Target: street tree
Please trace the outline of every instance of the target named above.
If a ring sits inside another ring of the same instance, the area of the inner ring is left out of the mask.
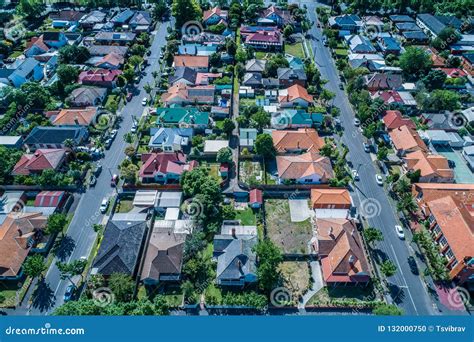
[[[29,256],[25,261],[22,266],[23,272],[26,275],[32,278],[42,276],[42,274],[46,269],[46,265],[45,265],[43,256],[39,254],[34,254],[36,255]]]
[[[373,246],[373,243],[378,241],[382,241],[383,239],[383,235],[381,231],[380,230],[373,227],[369,227],[365,229],[364,228],[363,233],[364,237],[368,245]]]
[[[80,259],[82,260],[75,260],[68,263],[57,261],[56,264],[57,267],[60,272],[60,278],[63,280],[68,280],[72,283],[71,284],[75,286],[75,284],[72,280],[73,277],[81,275],[81,279],[82,278],[82,274],[86,266],[88,260],[84,260]]]
[[[389,277],[394,275],[396,273],[397,269],[396,265],[391,261],[390,260],[386,260],[381,264],[380,269],[382,273],[383,273],[385,277]]]
[[[216,159],[218,163],[228,163],[232,162],[232,156],[233,158],[232,151],[229,147],[225,147],[223,148],[222,148],[218,151]]]

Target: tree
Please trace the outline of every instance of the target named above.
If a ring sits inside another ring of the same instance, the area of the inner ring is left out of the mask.
[[[102,224],[93,224],[92,227],[94,231],[94,232],[99,233],[103,231],[104,227]]]
[[[154,5],[152,13],[152,17],[153,16],[155,20],[162,20],[163,17],[167,14],[168,10],[167,5],[165,0],[156,0],[158,1],[154,1]]]
[[[125,167],[121,167],[120,172],[120,173],[122,177],[126,183],[135,184],[138,170],[139,170],[138,166],[134,164],[129,164],[129,165]]]
[[[43,257],[39,254],[35,254],[35,255],[27,257],[25,261],[22,266],[23,272],[26,275],[32,278],[38,277],[42,275],[42,273],[46,270],[46,266],[44,263]]]
[[[332,92],[326,89],[323,89],[320,95],[320,98],[325,105],[327,105],[329,102],[330,101],[335,98],[335,93]]]
[[[234,122],[230,119],[229,118],[225,118],[223,122],[223,131],[228,135],[226,136],[230,136],[235,128],[236,127]]]
[[[60,272],[60,278],[63,280],[68,279],[71,283],[71,284],[75,285],[75,284],[72,280],[73,277],[80,275],[82,275],[87,263],[87,260],[75,260],[69,263],[65,263],[60,261],[55,262],[57,267]]]
[[[250,124],[251,126],[260,130],[270,125],[270,118],[268,114],[261,108],[259,108],[259,110],[255,113],[250,116]]]
[[[380,304],[376,305],[372,312],[376,315],[396,316],[399,316],[403,314],[403,311],[395,305],[387,304],[382,303],[384,304]]]
[[[267,77],[276,77],[278,68],[287,68],[289,65],[288,61],[283,54],[274,54],[267,62],[265,66],[264,75]]]
[[[7,184],[6,178],[10,177],[10,172],[15,164],[17,163],[21,156],[22,152],[23,151],[6,148],[5,146],[0,146],[0,184]]]
[[[393,276],[396,273],[397,269],[396,265],[391,261],[390,260],[386,260],[381,264],[380,268],[381,272],[387,277]]]
[[[255,148],[256,152],[266,158],[273,158],[276,154],[276,152],[271,135],[264,133],[266,134],[261,134],[257,136],[255,143]]]
[[[389,151],[387,147],[383,146],[378,149],[377,155],[377,159],[380,160],[385,160],[387,158]]]
[[[154,311],[154,315],[164,316],[169,314],[170,309],[166,299],[163,295],[156,295],[153,301]]]
[[[153,87],[148,83],[146,83],[143,87],[143,88],[148,95],[150,95],[151,91],[152,93]]]
[[[133,68],[127,67],[126,67],[123,72],[122,75],[129,84],[133,83],[134,81],[135,76],[135,72]]]
[[[70,45],[66,45],[59,49],[59,62],[62,64],[82,64],[90,58],[90,53],[88,49],[84,46]]]
[[[128,64],[132,66],[133,68],[137,68],[139,65],[143,63],[143,57],[136,55],[132,55],[128,60]]]
[[[259,261],[257,268],[257,275],[260,288],[264,291],[269,294],[278,280],[279,276],[278,266],[283,260],[281,252],[279,249],[270,239],[266,238],[258,243],[254,248]]]
[[[228,39],[226,43],[226,50],[229,55],[233,56],[235,55],[237,50],[237,46],[234,40],[232,39]]]
[[[433,69],[428,72],[428,73],[422,80],[426,88],[431,91],[435,89],[440,89],[443,87],[447,77],[446,73],[441,70],[437,69]]]
[[[62,86],[65,86],[69,84],[75,83],[79,74],[79,69],[71,65],[65,64],[61,64],[57,69],[57,73],[58,79]]]
[[[124,152],[126,156],[131,158],[131,157],[135,155],[136,151],[133,145],[129,145],[125,148]]]
[[[225,220],[234,220],[236,216],[236,212],[232,205],[226,205],[222,206],[222,218]]]
[[[364,228],[363,233],[366,242],[370,245],[374,244],[372,243],[378,241],[383,241],[383,235],[381,231],[380,230],[373,227],[369,227],[365,229]]]
[[[59,213],[54,213],[48,217],[46,227],[44,232],[48,235],[54,235],[64,231],[63,230],[67,223],[67,217],[65,214]]]
[[[31,19],[40,17],[42,13],[45,9],[45,5],[43,1],[39,0],[20,0],[16,7],[17,12],[21,15],[28,19]]]
[[[233,154],[231,149],[229,147],[226,147],[222,148],[218,151],[216,160],[220,163],[231,163],[232,161]]]
[[[130,301],[133,295],[134,290],[135,286],[133,279],[129,275],[121,273],[113,273],[110,277],[108,284],[109,284],[110,289],[114,294],[117,301],[121,302],[125,302]]]
[[[423,49],[416,47],[412,47],[410,46],[406,48],[406,50],[400,57],[400,66],[407,77],[412,77],[419,78],[427,74],[431,68],[433,63],[429,55]]]
[[[441,30],[437,36],[432,42],[433,47],[438,50],[446,50],[450,45],[455,43],[460,39],[460,35],[456,29],[452,27],[448,26],[445,27],[445,28]]]
[[[74,140],[70,138],[69,138],[65,140],[64,141],[63,143],[65,147],[69,148],[73,148],[75,144]]]
[[[286,25],[283,31],[284,37],[288,39],[294,32],[294,29],[292,25]]]
[[[202,16],[202,11],[199,4],[196,0],[173,0],[172,5],[172,13],[176,20],[176,29],[181,30],[186,30],[185,24],[192,21],[199,21]]]

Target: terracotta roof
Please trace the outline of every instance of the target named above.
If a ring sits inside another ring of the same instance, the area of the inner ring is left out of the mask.
[[[228,13],[228,11],[225,11],[221,9],[219,7],[215,7],[211,9],[203,12],[203,21],[205,21],[209,19],[213,14],[217,15],[223,19],[227,19]]]
[[[326,181],[330,178],[333,178],[333,171],[330,159],[313,152],[309,152],[299,155],[277,156],[276,158],[279,177],[282,179],[298,179],[311,176],[315,174],[319,175],[322,181]]]
[[[376,74],[366,76],[366,83],[367,87],[371,90],[394,89],[399,88],[403,83],[401,74],[379,73],[374,73]]]
[[[369,280],[369,267],[358,232],[354,223],[346,219],[336,218],[318,219],[316,221],[318,238],[317,242],[316,249],[321,258],[323,276],[326,282],[364,282]]]
[[[178,83],[168,88],[168,91],[161,96],[162,101],[165,103],[176,101],[181,102],[181,100],[185,102],[192,102],[196,101],[200,103],[214,103],[215,87],[210,85],[205,86],[201,86],[189,87],[182,83]]]
[[[282,153],[286,153],[292,150],[302,150],[310,152],[318,152],[320,148],[324,146],[324,140],[320,137],[315,129],[301,128],[296,131],[284,130],[273,130],[272,135],[273,143],[277,152]]]
[[[312,96],[308,94],[307,89],[302,86],[298,84],[296,84],[286,89],[287,93],[287,95],[281,96],[279,96],[279,102],[290,102],[294,101],[298,99],[302,99],[310,103],[314,102],[313,101],[313,97]]]
[[[52,125],[73,125],[88,126],[94,119],[97,113],[97,107],[85,107],[87,108],[63,109],[62,109],[54,119],[53,118]]]
[[[454,172],[449,166],[448,161],[445,156],[440,155],[428,154],[420,150],[407,154],[404,158],[404,160],[407,165],[408,170],[414,171],[420,169],[422,177],[432,177],[443,178],[449,180],[454,179]]]
[[[176,153],[152,153],[142,154],[141,159],[143,163],[142,167],[140,168],[139,175],[141,177],[154,177],[156,174],[161,173],[163,174],[172,173],[180,175],[187,170],[191,170],[197,165],[197,161],[186,162],[186,155],[177,151]]]
[[[263,193],[261,190],[257,189],[251,189],[249,195],[249,203],[257,203],[262,204],[263,202]]]
[[[245,42],[249,44],[261,43],[265,43],[275,45],[280,45],[282,42],[282,37],[280,31],[276,29],[277,30],[271,31],[257,31],[253,33],[248,34],[245,39]]]
[[[5,220],[0,226],[0,276],[11,277],[18,275],[22,265],[28,254],[37,236],[37,232],[45,228],[47,220],[47,218],[40,213],[12,213],[7,216]]]
[[[43,51],[45,52],[49,51],[49,47],[45,44],[43,39],[43,35],[39,36],[41,37],[32,37],[30,41],[27,43],[27,47],[26,50],[28,50],[33,46],[35,46],[39,48]]]
[[[452,197],[460,207],[464,207],[474,216],[474,184],[465,184],[443,183],[417,183],[413,185],[412,190],[413,197],[419,202],[419,206],[423,209],[426,203],[435,200],[448,196]]]
[[[383,121],[388,131],[399,128],[399,127],[403,126],[407,126],[407,127],[412,129],[416,129],[416,125],[411,119],[407,118],[403,118],[401,112],[397,110],[386,110],[384,118],[383,116]]]
[[[103,64],[109,64],[113,66],[117,67],[123,64],[124,62],[124,56],[116,53],[110,53],[106,55],[94,65],[99,66]]]
[[[397,150],[405,151],[414,150],[422,150],[426,151],[427,149],[425,144],[419,136],[417,132],[411,129],[405,125],[400,127],[389,132],[389,135],[394,145]]]
[[[352,203],[351,197],[347,189],[320,189],[312,188],[311,191],[311,204],[314,209],[316,206],[337,205],[342,205],[350,207]]]
[[[90,82],[112,82],[123,72],[119,70],[98,69],[94,69],[96,70],[89,70],[81,72],[78,79],[79,79],[79,83]]]
[[[466,257],[474,257],[474,220],[469,214],[466,209],[458,206],[452,198],[451,195],[428,202],[427,204],[431,213],[434,217],[449,245],[454,255],[459,262]]]
[[[438,70],[440,70],[444,72],[448,77],[453,78],[463,77],[467,77],[467,73],[463,70],[458,68],[438,68]]]
[[[28,175],[32,173],[38,173],[46,169],[52,169],[56,170],[60,166],[64,159],[66,153],[66,149],[38,149],[32,154],[24,154],[16,164],[13,169],[12,175]]]
[[[179,56],[174,56],[174,67],[184,67],[207,68],[209,65],[209,57],[207,56],[193,56],[181,55]]]

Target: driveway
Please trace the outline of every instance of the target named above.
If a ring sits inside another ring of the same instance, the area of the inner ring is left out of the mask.
[[[291,222],[301,222],[306,220],[311,217],[311,212],[309,208],[308,201],[307,199],[291,199],[290,198],[289,203]]]

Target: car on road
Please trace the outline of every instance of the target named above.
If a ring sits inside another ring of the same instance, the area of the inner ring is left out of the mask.
[[[343,90],[344,88],[344,87],[343,83],[339,83],[339,89]]]
[[[126,98],[127,102],[130,102],[133,96],[133,93],[129,92],[128,91]]]
[[[73,296],[75,288],[75,286],[71,284],[67,286],[66,291],[64,295],[64,302],[67,302],[71,300]]]
[[[95,176],[98,177],[102,171],[102,166],[101,164],[97,164],[96,168],[94,172]]]
[[[365,152],[368,153],[370,152],[370,145],[364,142],[363,143],[363,147]]]
[[[97,181],[96,177],[93,175],[91,175],[89,182],[89,186],[93,187],[94,186],[96,185]]]
[[[110,149],[110,148],[112,144],[112,140],[113,139],[109,138],[104,142],[105,147],[107,150]]]
[[[111,179],[111,186],[114,187],[118,184],[118,175],[114,174]]]
[[[353,169],[351,172],[354,180],[356,181],[360,180],[359,175],[357,170]]]
[[[141,104],[143,105],[141,106],[146,106],[148,102],[147,98],[143,98]]]
[[[118,132],[116,129],[114,129],[110,132],[110,136],[113,140],[115,138]]]
[[[334,122],[336,126],[341,126],[341,122],[340,118],[336,117],[335,119],[334,117]]]
[[[100,206],[100,212],[103,214],[105,214],[107,210],[109,203],[109,199],[107,198],[103,198],[103,199]]]
[[[375,177],[377,184],[381,186],[383,185],[383,179],[381,175],[377,174],[376,173]]]
[[[134,122],[131,129],[131,133],[135,133],[137,130],[137,126],[135,122]]]
[[[404,231],[402,227],[403,226],[398,225],[395,225],[395,229],[398,237],[403,240],[405,239],[405,236]]]
[[[360,124],[360,120],[356,118],[354,118],[354,122],[353,120],[355,126],[358,127]]]
[[[417,264],[414,257],[412,256],[410,256],[407,258],[408,264],[412,273],[416,275],[419,275],[419,272]]]

